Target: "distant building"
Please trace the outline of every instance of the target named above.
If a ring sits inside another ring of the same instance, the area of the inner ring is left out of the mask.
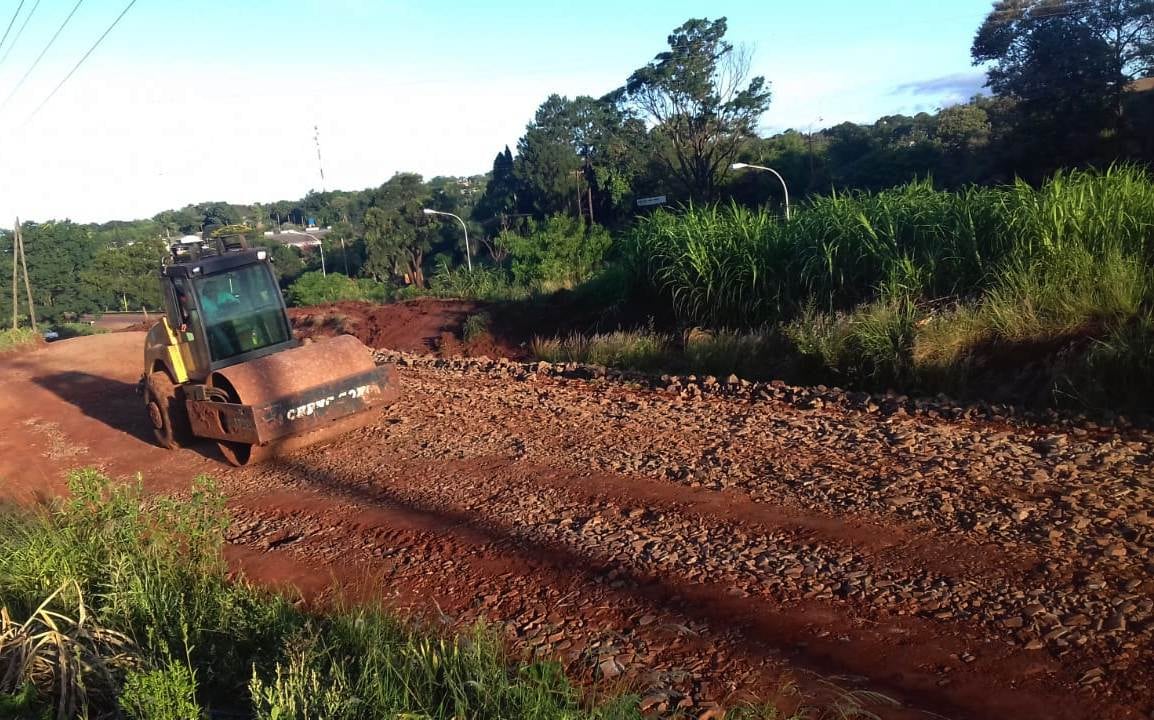
[[[275,233],[266,232],[265,236],[277,242],[301,249],[308,247],[313,247],[319,245],[321,241],[330,231],[328,228],[311,228],[305,231],[286,230]]]

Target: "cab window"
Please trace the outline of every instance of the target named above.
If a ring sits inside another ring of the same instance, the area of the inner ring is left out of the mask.
[[[197,296],[203,315],[203,321],[212,359],[218,361],[287,341],[291,335],[283,314],[279,289],[269,269],[263,263],[195,279]]]

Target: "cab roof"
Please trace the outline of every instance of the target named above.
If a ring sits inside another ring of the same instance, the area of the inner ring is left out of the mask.
[[[230,251],[222,254],[203,256],[195,260],[167,265],[162,268],[162,274],[168,277],[187,277],[191,278],[212,275],[249,265],[268,262],[268,254],[265,248],[250,248],[241,250]]]

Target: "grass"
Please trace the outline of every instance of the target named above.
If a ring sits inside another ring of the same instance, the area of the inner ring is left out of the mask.
[[[18,350],[34,346],[43,341],[39,333],[29,328],[17,328],[0,331],[0,353]]]
[[[678,213],[659,211],[639,221],[624,253],[649,290],[664,298],[684,324],[737,330],[768,327],[790,339],[786,352],[819,376],[847,385],[933,391],[978,388],[990,355],[1021,356],[1023,365],[1045,374],[1053,402],[1147,409],[1154,405],[1150,383],[1143,380],[1154,304],[1154,182],[1144,170],[1124,165],[1101,172],[1062,172],[1037,188],[1024,184],[943,193],[924,181],[877,193],[836,194],[806,202],[790,222],[740,207],[689,207]]]
[[[532,353],[540,359],[556,363],[578,363],[620,367],[648,371],[669,367],[675,352],[672,336],[650,331],[617,331],[609,333],[589,335],[577,333],[557,338],[535,338],[531,344]]]
[[[556,338],[535,338],[530,346],[534,356],[550,362],[561,363],[572,362],[624,368],[647,372],[700,373],[723,377],[732,374],[757,379],[769,376],[774,360],[780,354],[777,348],[782,339],[771,333],[691,330],[682,335],[660,332],[650,328],[645,330],[621,331],[588,335],[576,333]]]
[[[4,607],[0,643],[0,704],[51,717],[110,717],[119,710],[134,718],[195,718],[213,712],[256,718],[351,718],[400,717],[445,718],[638,718],[635,701],[627,696],[592,706],[552,663],[520,663],[508,655],[499,639],[484,627],[460,638],[402,623],[381,610],[366,608],[316,615],[297,609],[286,599],[228,579],[221,553],[224,526],[222,500],[207,480],[199,481],[187,499],[144,498],[137,487],[116,486],[92,470],[70,475],[71,497],[35,514],[8,511],[0,516],[0,607]]]

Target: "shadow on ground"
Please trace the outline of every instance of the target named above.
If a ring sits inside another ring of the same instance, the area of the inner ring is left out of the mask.
[[[138,392],[136,384],[76,371],[69,371],[34,377],[33,382],[81,410],[85,415],[150,445],[155,445],[152,427],[145,410],[143,398]],[[225,462],[214,441],[194,440],[183,444],[186,448],[216,462]]]
[[[791,666],[823,676],[867,676],[871,688],[917,706],[885,714],[891,717],[913,717],[927,711],[953,717],[967,716],[978,710],[982,715],[1027,718],[1075,717],[1028,690],[991,687],[976,697],[973,687],[956,695],[935,685],[933,673],[924,673],[887,647],[889,660],[901,667],[883,665],[881,645],[871,648],[868,640],[859,636],[852,644],[833,639],[817,640],[807,626],[823,622],[801,611],[766,599],[733,596],[725,584],[713,582],[683,582],[586,555],[564,544],[528,540],[494,518],[437,507],[404,496],[393,488],[371,483],[371,478],[358,477],[313,466],[289,455],[270,462],[281,470],[287,471],[304,484],[369,505],[385,506],[415,516],[445,531],[483,538],[498,552],[513,555],[533,574],[555,575],[562,584],[573,583],[601,595],[613,606],[651,608],[703,622],[720,634],[732,638],[741,653],[761,662],[787,658]],[[605,581],[610,572],[625,584],[611,588]]]

